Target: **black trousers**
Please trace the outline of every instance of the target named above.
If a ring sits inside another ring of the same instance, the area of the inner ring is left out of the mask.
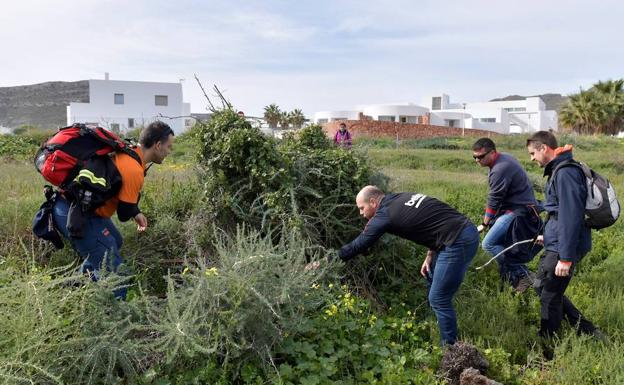
[[[596,328],[593,323],[586,319],[568,298],[563,295],[573,275],[573,266],[568,277],[559,277],[555,275],[555,270],[558,260],[558,253],[550,251],[545,251],[540,261],[535,283],[535,288],[540,298],[541,307],[540,336],[548,338],[557,333],[564,318],[580,333],[591,334]]]

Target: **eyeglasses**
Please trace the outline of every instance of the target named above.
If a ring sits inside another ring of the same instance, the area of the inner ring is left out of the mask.
[[[473,155],[473,159],[475,160],[479,160],[479,161],[481,160],[489,154],[492,150],[488,151],[482,154],[478,155]]]

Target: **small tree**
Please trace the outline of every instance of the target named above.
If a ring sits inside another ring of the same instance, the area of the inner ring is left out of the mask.
[[[264,108],[264,120],[268,123],[270,128],[276,128],[281,119],[282,113],[278,106],[274,102]]]
[[[294,110],[290,112],[290,121],[295,129],[300,129],[303,125],[305,121],[305,117],[301,109],[294,109]]]
[[[279,121],[281,129],[288,129],[290,125],[291,121],[290,117],[291,117],[289,113],[285,111],[284,111],[282,112],[281,112]]]

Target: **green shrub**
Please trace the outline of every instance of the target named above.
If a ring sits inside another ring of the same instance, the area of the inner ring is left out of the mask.
[[[16,159],[20,160],[33,159],[37,150],[41,144],[48,137],[34,136],[4,135],[0,135],[0,158]]]
[[[441,356],[440,350],[429,343],[429,327],[427,323],[419,322],[415,314],[405,308],[394,314],[377,315],[370,308],[369,302],[354,296],[344,287],[339,289],[331,285],[327,287],[315,287],[316,290],[330,290],[336,293],[336,298],[319,310],[316,316],[304,320],[296,334],[288,336],[278,350],[279,368],[279,377],[273,381],[282,384],[333,384],[338,382],[345,384],[436,384],[435,368]]]
[[[73,268],[69,266],[55,270],[41,270],[33,268],[26,272],[7,270],[0,270],[0,322],[0,376],[4,383],[26,384],[30,383],[47,384],[79,383],[86,384],[109,384],[121,377],[132,379],[143,364],[143,360],[150,354],[134,342],[135,330],[133,323],[136,317],[131,304],[121,303],[113,298],[112,289],[127,283],[127,279],[117,276],[104,275],[98,284],[91,282],[89,278],[72,275]]]
[[[161,300],[147,296],[139,297],[148,319],[147,332],[153,337],[147,342],[150,348],[163,353],[167,370],[177,373],[194,367],[180,367],[181,362],[195,363],[199,361],[216,359],[237,377],[247,361],[262,365],[270,365],[273,350],[285,336],[298,329],[308,313],[319,306],[327,296],[327,292],[311,289],[324,276],[323,272],[304,270],[305,262],[312,252],[304,242],[293,233],[286,235],[276,244],[271,236],[262,236],[256,232],[240,229],[234,236],[218,235],[215,254],[197,260],[197,264],[188,266],[181,274],[167,276],[167,299]]]
[[[326,246],[338,246],[340,242],[356,233],[357,212],[353,202],[356,194],[365,184],[385,182],[382,178],[375,178],[375,174],[366,159],[359,153],[333,147],[318,125],[308,127],[288,137],[281,143],[264,135],[230,109],[215,113],[209,123],[202,127],[199,135],[201,143],[200,162],[205,189],[207,207],[214,211],[214,217],[221,226],[232,228],[237,222],[244,222],[264,231],[282,228],[286,231],[298,231],[312,241]]]

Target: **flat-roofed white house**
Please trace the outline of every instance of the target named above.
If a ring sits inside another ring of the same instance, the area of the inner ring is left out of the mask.
[[[192,124],[190,116],[190,104],[183,101],[183,92],[181,83],[131,81],[110,80],[107,73],[104,80],[88,79],[89,89],[89,101],[85,103],[70,103],[67,107],[67,124],[70,125],[76,122],[96,124],[116,132],[124,132],[140,126],[146,126],[152,121],[161,120],[169,124],[176,133],[182,132]]]
[[[480,102],[450,103],[449,95],[444,94],[423,100],[423,105],[430,109],[430,124],[472,129],[470,128],[492,131],[504,134],[515,133],[525,133],[543,130],[557,130],[558,126],[557,112],[553,110],[546,110],[545,104],[540,97],[529,97],[519,100],[496,101]]]
[[[383,121],[389,121],[407,123],[418,123],[422,121],[422,117],[428,114],[428,109],[411,103],[403,104],[389,104],[367,105],[357,106],[355,110],[322,111],[314,113],[314,123],[318,124],[322,124],[334,121],[345,120],[360,120],[362,115],[366,116],[374,120]]]
[[[359,120],[360,111],[352,110],[337,110],[335,111],[319,111],[314,114],[314,122],[318,124],[322,124],[334,121],[343,120]]]
[[[406,103],[404,104],[386,104],[361,106],[364,115],[370,117],[374,120],[407,123],[422,123],[422,117],[428,115],[428,109],[412,103]]]
[[[331,111],[322,111],[314,114],[314,123],[321,124],[333,121],[344,120],[359,120],[365,117],[373,120],[406,123],[421,123],[458,128],[486,130],[503,134],[516,133],[525,133],[551,129],[556,130],[558,126],[557,112],[553,110],[546,110],[545,104],[540,97],[528,97],[521,100],[456,103],[450,103],[449,95],[444,94],[424,99],[422,105],[417,105],[412,103],[396,104],[385,104],[358,106],[353,110]]]

